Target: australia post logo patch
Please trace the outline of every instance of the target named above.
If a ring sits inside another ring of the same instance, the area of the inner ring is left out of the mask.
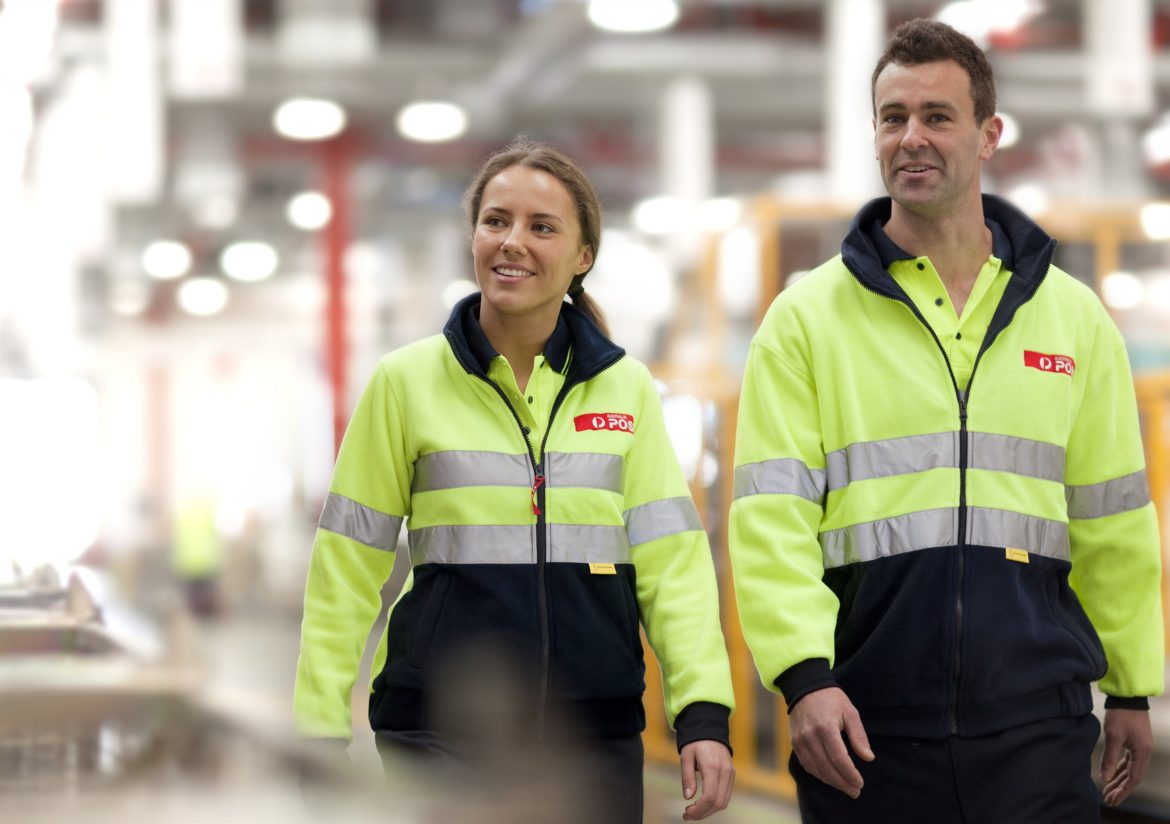
[[[1045,372],[1061,373],[1072,377],[1075,367],[1075,361],[1070,356],[1058,354],[1047,354],[1029,350],[1024,350],[1024,362],[1025,366]]]
[[[619,431],[634,434],[634,416],[622,413],[586,413],[574,417],[576,431]]]

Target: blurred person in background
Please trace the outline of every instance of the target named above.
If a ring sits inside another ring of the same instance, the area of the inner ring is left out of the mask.
[[[217,500],[211,492],[201,491],[189,495],[181,501],[175,517],[171,558],[171,564],[182,588],[187,608],[192,614],[201,618],[211,618],[217,616],[221,607],[220,580],[224,557],[223,539],[216,523]]]
[[[858,211],[838,255],[777,296],[752,342],[741,399],[730,535],[739,613],[763,681],[787,701],[794,755],[789,762],[806,822],[1099,822],[1101,798],[1092,780],[1091,754],[1100,733],[1089,685],[1096,680],[1105,694],[1104,802],[1117,805],[1138,785],[1153,750],[1147,697],[1162,692],[1164,675],[1159,532],[1148,490],[1132,380],[1123,340],[1094,292],[1051,264],[1055,241],[1007,201],[981,193],[980,174],[1002,135],[991,66],[972,40],[937,21],[915,20],[896,29],[872,76],[876,156],[888,194]]]
[[[345,744],[351,737],[350,697],[367,633],[380,612],[379,589],[390,573],[401,523],[407,521],[411,573],[391,612],[374,660],[368,715],[388,770],[413,754],[469,775],[493,775],[501,804],[512,791],[504,779],[509,755],[528,751],[526,781],[573,747],[598,767],[589,775],[562,774],[599,807],[593,821],[642,821],[644,663],[638,627],[643,626],[663,670],[667,714],[678,736],[686,821],[703,818],[727,806],[734,780],[727,726],[733,698],[709,545],[664,425],[660,401],[648,370],[609,340],[602,314],[583,289],[601,239],[600,206],[594,188],[574,162],[548,144],[521,139],[487,159],[465,194],[475,275],[481,291],[456,304],[442,333],[385,355],[361,397],[342,443],[310,561],[294,701],[300,732]],[[513,689],[491,688],[506,671]]]

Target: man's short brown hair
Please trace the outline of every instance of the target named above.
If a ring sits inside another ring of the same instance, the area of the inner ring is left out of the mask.
[[[976,122],[981,123],[996,113],[996,91],[992,69],[983,51],[973,40],[946,24],[933,19],[919,18],[902,24],[893,33],[873,72],[871,79],[871,101],[874,97],[878,76],[889,63],[905,66],[915,66],[927,63],[950,60],[961,66],[968,75]]]

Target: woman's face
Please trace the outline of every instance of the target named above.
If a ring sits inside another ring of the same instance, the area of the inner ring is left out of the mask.
[[[573,277],[587,270],[592,263],[592,248],[583,245],[576,205],[565,184],[545,171],[522,166],[511,166],[496,174],[485,186],[477,218],[472,247],[475,275],[482,293],[481,322],[485,313],[492,322],[503,323],[516,319],[547,316],[553,324]]]

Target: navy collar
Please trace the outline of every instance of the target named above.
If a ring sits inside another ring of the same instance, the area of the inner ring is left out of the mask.
[[[570,303],[563,303],[555,328],[544,348],[544,354],[551,367],[573,381],[585,380],[611,365],[625,355],[625,351],[607,338],[584,312]],[[443,331],[457,359],[466,371],[486,378],[490,363],[498,354],[482,330],[478,320],[482,294],[477,292],[461,300],[453,309]]]
[[[492,361],[499,355],[483,331],[479,321],[480,301],[472,305],[459,317],[468,348],[481,370],[486,374]],[[573,341],[563,313],[558,316],[556,325],[544,348],[543,352],[551,367],[558,372],[562,371],[568,359]]]
[[[888,269],[896,261],[917,257],[905,251],[884,232],[884,221],[876,217],[869,226],[867,233],[875,248],[883,268]],[[1013,253],[1011,241],[1003,228],[998,221],[985,216],[985,223],[992,233],[993,243],[993,255],[1003,262],[1004,267],[1011,271],[1013,267]]]

